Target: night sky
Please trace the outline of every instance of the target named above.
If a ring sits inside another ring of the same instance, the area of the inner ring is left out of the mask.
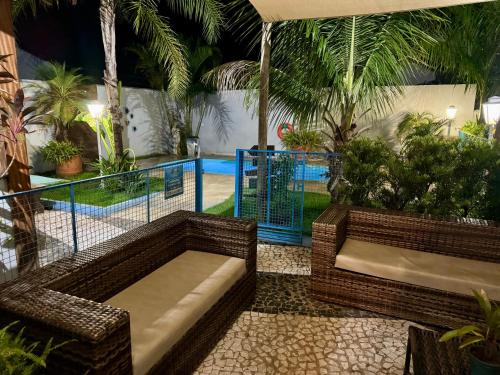
[[[40,10],[35,18],[31,15],[20,16],[15,23],[18,44],[23,49],[43,60],[65,62],[68,66],[81,68],[83,73],[92,77],[96,82],[101,82],[104,66],[104,55],[102,46],[98,12],[99,0],[83,0],[74,6],[63,4],[58,9]],[[118,76],[125,86],[142,87],[147,87],[147,82],[134,70],[136,59],[134,54],[127,51],[126,47],[142,41],[135,36],[129,23],[117,16],[117,46]],[[248,57],[246,48],[237,42],[231,32],[225,31],[218,45],[222,51],[225,61],[231,61]],[[201,35],[201,28],[195,23],[187,20],[182,17],[165,13],[170,19],[171,24],[176,32],[192,36]]]

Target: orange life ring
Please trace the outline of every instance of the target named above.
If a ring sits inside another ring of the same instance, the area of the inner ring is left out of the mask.
[[[282,140],[285,134],[294,131],[294,128],[292,124],[290,123],[281,123],[283,124],[279,124],[277,128],[277,133],[278,137]]]

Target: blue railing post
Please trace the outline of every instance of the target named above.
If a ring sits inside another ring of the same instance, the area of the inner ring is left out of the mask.
[[[266,200],[267,198],[266,207],[266,223],[270,225],[271,207],[271,202],[272,196],[271,198],[272,182],[272,164],[273,160],[272,158],[272,154],[269,153],[269,151],[262,151],[265,153],[266,159],[268,163],[267,170],[267,189]]]
[[[243,161],[244,159],[243,150],[237,149],[236,152],[236,162],[235,169],[236,167],[235,176],[235,184],[234,207],[234,217],[241,217],[241,200],[242,194],[243,172]]]
[[[195,160],[195,211],[198,212],[202,212],[203,210],[203,187],[202,164],[202,159],[198,158],[196,159]]]
[[[146,175],[146,184],[147,202],[147,223],[150,223],[151,221],[151,212],[150,207],[151,209],[150,198],[150,170],[147,170]]]
[[[293,228],[295,224],[295,210],[296,190],[297,171],[297,167],[296,163],[297,159],[297,155],[296,154],[292,154],[293,164],[293,179],[292,198],[291,202],[292,206],[291,211],[291,227]]]
[[[307,155],[308,154],[304,153],[303,158],[302,180],[301,202],[300,217],[300,227],[302,228],[300,234],[300,238],[302,243],[303,233],[303,220],[304,212],[305,190],[306,166],[307,168]]]
[[[72,232],[74,249],[74,253],[77,253],[78,249],[78,242],[77,233],[76,220],[75,199],[75,191],[74,184],[70,184],[70,198],[71,212]]]

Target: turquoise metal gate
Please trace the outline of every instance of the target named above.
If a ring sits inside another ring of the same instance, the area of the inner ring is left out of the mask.
[[[332,175],[332,158],[340,160],[337,154],[311,153],[296,151],[281,151],[245,150],[237,149],[236,155],[235,202],[234,217],[251,218],[258,221],[258,239],[272,242],[292,244],[301,244],[303,239],[304,219],[304,203],[306,195],[316,191],[328,195],[327,187]]]

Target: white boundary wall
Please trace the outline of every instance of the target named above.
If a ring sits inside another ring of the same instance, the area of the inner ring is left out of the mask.
[[[359,120],[358,125],[362,128],[366,122],[372,123],[372,129],[369,134],[373,136],[378,135],[391,138],[394,132],[395,126],[405,113],[412,111],[421,112],[429,112],[437,117],[444,118],[446,114],[446,108],[450,105],[457,106],[457,117],[454,122],[457,129],[467,120],[474,120],[474,108],[475,88],[465,91],[465,85],[421,85],[405,87],[404,94],[396,100],[391,111],[377,119],[364,118]],[[164,152],[167,146],[169,136],[168,125],[164,121],[158,104],[161,99],[160,93],[154,90],[134,88],[123,88],[123,104],[128,110],[126,116],[128,123],[124,140],[126,146],[132,148],[138,156]],[[212,119],[207,119],[202,126],[200,133],[201,152],[205,154],[234,155],[236,148],[250,148],[257,143],[257,135],[258,119],[253,108],[247,109],[244,103],[245,91],[228,91],[219,94],[227,109],[230,123],[227,129],[227,138],[221,137],[211,125]],[[39,154],[39,148],[47,143],[52,138],[52,130],[42,126],[34,126],[30,129],[35,131],[27,135],[30,164],[34,166],[35,172],[47,170],[47,166]],[[275,145],[277,149],[282,148],[274,127],[268,130],[268,143]],[[105,103],[106,99],[104,87],[98,84],[97,89],[97,99]],[[455,136],[458,130],[454,129],[451,134]]]

